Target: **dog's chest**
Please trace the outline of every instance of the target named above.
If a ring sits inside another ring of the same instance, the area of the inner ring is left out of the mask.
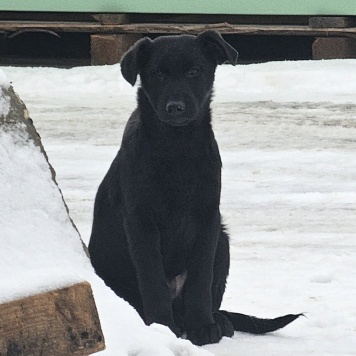
[[[187,158],[169,159],[171,158],[159,158],[154,163],[154,178],[158,185],[161,195],[166,197],[168,199],[179,200],[189,196],[194,196],[200,176],[199,163],[195,160]]]
[[[198,157],[181,157],[173,159],[169,158],[164,158],[158,159],[153,162],[153,180],[156,191],[161,203],[167,211],[174,210],[176,213],[180,208],[186,210],[193,209],[196,204],[203,204],[199,200],[204,190],[204,194],[209,194],[209,191],[216,189],[213,183],[219,173],[214,168],[208,157],[202,156]]]

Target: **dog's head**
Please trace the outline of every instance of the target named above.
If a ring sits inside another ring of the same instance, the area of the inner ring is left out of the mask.
[[[137,42],[124,56],[121,62],[121,71],[123,76],[131,85],[135,84],[138,75],[140,75],[142,89],[147,97],[159,120],[173,126],[184,126],[193,122],[198,123],[204,109],[208,108],[211,96],[216,66],[225,62],[229,62],[235,66],[238,54],[236,50],[232,47],[215,31],[206,31],[197,36],[185,35],[160,37],[153,40],[145,38]]]

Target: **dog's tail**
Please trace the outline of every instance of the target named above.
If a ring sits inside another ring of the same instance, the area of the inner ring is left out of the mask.
[[[220,310],[219,312],[225,316],[232,324],[235,331],[245,332],[252,334],[263,334],[277,330],[284,327],[298,318],[304,314],[290,314],[272,319],[263,319],[238,313],[231,312],[225,311]]]

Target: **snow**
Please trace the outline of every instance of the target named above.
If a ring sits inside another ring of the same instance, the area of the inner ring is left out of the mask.
[[[356,355],[356,159],[356,59],[323,61],[274,62],[233,67],[221,66],[217,72],[213,106],[214,126],[223,162],[222,213],[231,235],[231,270],[223,305],[225,309],[266,317],[273,317],[287,313],[305,312],[305,316],[282,330],[265,336],[255,336],[236,333],[232,339],[224,338],[219,344],[196,348],[185,340],[176,339],[167,328],[157,325],[146,327],[132,308],[108,290],[94,274],[83,253],[76,254],[80,240],[66,222],[55,225],[58,230],[68,228],[67,241],[58,246],[54,231],[48,230],[46,239],[42,238],[43,250],[54,257],[61,248],[69,254],[66,268],[75,268],[78,278],[86,278],[92,285],[107,345],[103,355],[197,355],[209,352],[219,356],[256,355]],[[2,67],[27,106],[39,132],[74,221],[87,244],[90,235],[93,202],[97,188],[119,147],[125,122],[134,108],[136,88],[132,88],[121,78],[119,65],[68,69]],[[33,176],[41,180],[37,187],[48,185],[49,173],[33,171],[25,165],[18,171],[6,167],[6,174],[21,178],[22,185]],[[13,223],[0,222],[0,237],[3,242],[3,226],[16,236],[21,229],[12,205],[0,197],[1,213],[8,210]],[[6,256],[11,251],[15,258],[27,260],[21,254],[33,253],[32,247],[22,241],[13,249],[8,245]],[[5,152],[7,166],[12,161],[11,137],[0,139],[1,163]],[[48,219],[54,216],[50,207],[43,207]],[[26,229],[26,239],[33,239],[36,233]],[[8,293],[1,286],[6,284],[1,280],[0,299]],[[30,277],[17,273],[13,283],[20,277],[28,281]],[[7,186],[16,198],[20,190]],[[37,201],[44,204],[46,199],[39,196]],[[18,154],[31,154],[20,148]],[[1,276],[4,267],[0,256]],[[42,275],[39,267],[34,273]],[[41,253],[36,247],[36,258]],[[22,207],[23,214],[30,209]],[[72,276],[71,270],[62,270]],[[53,271],[56,280],[61,278]]]
[[[1,206],[0,225],[1,247],[0,251],[1,271],[2,277],[0,281],[0,303],[53,289],[84,280],[76,271],[88,269],[89,265],[84,255],[81,243],[61,203],[61,197],[58,189],[52,180],[48,165],[39,148],[33,144],[28,144],[28,138],[22,126],[18,125],[16,129],[9,131],[0,130],[0,196]]]
[[[298,61],[270,62],[262,64],[245,66],[237,66],[232,76],[228,66],[218,68],[218,75],[222,80],[218,80],[215,86],[217,94],[216,101],[255,101],[272,100],[278,102],[326,102],[331,101],[335,103],[355,102],[356,87],[355,85],[356,75],[355,60],[339,60],[337,61]]]
[[[2,88],[6,89],[8,88],[10,84],[8,79],[4,72],[2,71],[0,71],[0,117],[3,116],[3,117],[7,116],[8,113],[10,108],[10,103],[9,98],[4,92],[2,89]]]
[[[5,73],[6,72],[0,71],[0,87],[4,88],[8,88],[10,86],[10,82],[9,79]]]

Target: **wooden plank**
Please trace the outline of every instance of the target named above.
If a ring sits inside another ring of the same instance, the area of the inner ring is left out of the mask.
[[[356,18],[352,17],[312,17],[310,18],[309,19],[309,26],[315,28],[341,28],[352,27],[356,25]]]
[[[116,25],[114,24],[103,24],[88,22],[69,22],[65,23],[59,22],[30,22],[24,21],[22,22],[0,21],[0,30],[4,31],[15,32],[23,30],[31,31],[37,29],[48,30],[58,32],[81,32],[114,34],[127,33],[137,33],[141,34],[148,33],[161,33],[174,34],[187,33],[196,34],[209,29],[217,30],[223,34],[265,35],[286,35],[291,36],[295,35],[302,36],[356,36],[356,28],[312,28],[308,26],[291,25],[242,25],[225,23],[209,24],[171,24],[151,23],[129,24]]]
[[[91,16],[93,17],[93,18],[102,24],[121,24],[128,23],[129,21],[129,16],[126,14],[95,14]]]
[[[78,1],[68,0],[35,0],[27,1],[1,0],[1,11],[64,12],[115,13],[148,13],[185,14],[189,13],[194,14],[209,14],[274,15],[311,15],[320,16],[324,15],[345,16],[356,15],[356,2],[353,0],[299,0],[294,1],[288,0],[222,0],[218,1],[194,0],[165,1],[159,0],[148,0],[144,1],[140,0],[85,0]]]
[[[112,35],[102,34],[100,35],[96,34],[91,36],[91,65],[108,65],[112,64],[119,63],[122,56],[135,42],[141,38],[141,35],[135,34]]]
[[[73,355],[88,355],[105,349],[104,339],[101,329],[99,319],[89,283],[83,282],[69,287],[6,303],[0,305],[0,356],[19,356],[48,355],[54,356]]]
[[[352,38],[339,37],[334,37],[332,38],[317,38],[313,43],[312,47],[313,59],[337,59],[352,58],[356,58],[356,39]]]

